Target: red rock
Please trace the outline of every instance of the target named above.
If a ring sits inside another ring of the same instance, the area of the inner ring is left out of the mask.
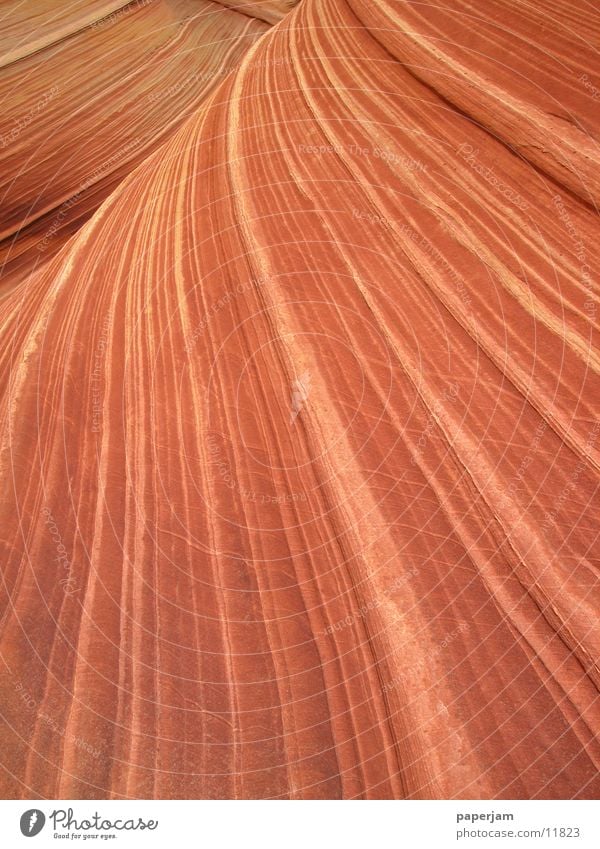
[[[6,65],[0,67],[0,98],[3,104],[3,125],[0,135],[0,191],[2,199],[2,228],[0,232],[0,294],[7,292],[55,255],[127,175],[167,140],[232,71],[254,40],[269,28],[263,23],[207,0],[145,0],[128,4],[86,3],[73,4],[68,15],[40,14],[37,4],[21,4],[13,11]],[[16,14],[30,13],[18,27]]]
[[[548,107],[553,95],[566,115],[584,111],[580,84],[565,77],[593,23],[577,4],[558,3],[545,33],[517,3],[488,2],[467,33],[463,3],[424,14],[416,3],[305,0],[261,40],[174,136],[122,182],[67,246],[27,283],[0,301],[0,416],[3,482],[3,710],[1,791],[6,796],[64,798],[596,798],[600,790],[598,690],[598,457],[597,220],[590,206],[595,180],[585,165],[592,125],[554,134]],[[431,36],[436,27],[449,33],[442,50]],[[528,83],[521,78],[528,56],[536,63]],[[497,66],[512,48],[515,66]],[[538,147],[537,127],[547,134],[547,147]]]

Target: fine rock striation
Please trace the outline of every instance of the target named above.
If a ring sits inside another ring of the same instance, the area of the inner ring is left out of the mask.
[[[161,146],[234,68],[251,44],[269,28],[266,24],[207,0],[140,0],[126,4],[91,3],[70,5],[68,15],[42,15],[36,0],[6,13],[12,24],[0,68],[0,100],[4,117],[0,134],[0,195],[3,204],[0,237],[0,297],[50,259],[93,213],[121,181],[154,150]],[[20,28],[15,21],[17,12],[29,12]],[[25,26],[31,30],[25,42]]]
[[[594,798],[600,793],[598,572],[599,372],[598,336],[597,103],[587,81],[600,78],[591,42],[599,17],[587,3],[555,2],[541,20],[530,7],[504,0],[431,6],[395,0],[305,0],[259,39],[170,139],[122,181],[62,250],[0,302],[0,456],[2,479],[1,780],[3,796],[33,798]]]
[[[255,17],[271,24],[278,23],[290,10],[296,6],[299,0],[218,0],[222,5],[233,9],[248,16]]]

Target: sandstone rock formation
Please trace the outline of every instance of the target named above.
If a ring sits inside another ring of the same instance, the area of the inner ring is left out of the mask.
[[[56,2],[46,4],[46,15],[41,14],[39,0],[31,0],[8,11],[7,20],[12,22],[4,56],[0,61],[0,101],[4,120],[0,136],[0,195],[3,204],[0,237],[0,297],[53,256],[86,221],[124,177],[167,140],[186,119],[236,66],[252,42],[269,28],[266,24],[207,0],[138,0],[131,3],[91,3],[67,4],[66,12],[56,13]]]
[[[292,9],[296,6],[299,0],[220,0],[222,5],[233,9],[239,12],[262,20],[272,24],[278,23]]]
[[[117,186],[62,250],[0,300],[0,438],[2,483],[1,792],[12,798],[594,798],[600,793],[598,569],[598,227],[596,208],[598,54],[589,47],[599,19],[588,4],[557,2],[542,16],[512,0],[489,0],[477,6],[457,0],[433,7],[395,0],[305,0],[255,42],[261,24],[245,15],[249,46],[237,69],[196,102],[186,121]],[[110,149],[132,132],[137,96],[117,94],[122,72],[99,60],[117,127]],[[50,209],[77,186],[71,147],[62,190],[53,185],[57,158],[32,170],[32,193],[51,184]],[[167,98],[149,120],[153,144],[177,111]],[[189,74],[195,54],[169,42],[174,66]],[[237,12],[229,10],[233,50],[243,50]],[[83,116],[70,122],[73,145]]]

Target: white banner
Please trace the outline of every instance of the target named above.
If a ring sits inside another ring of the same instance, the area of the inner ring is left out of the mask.
[[[537,846],[594,849],[600,848],[600,803],[595,801],[340,801],[45,801],[0,801],[0,847],[6,848],[30,846],[65,845],[67,841],[81,845],[130,847],[209,847],[213,849],[308,849],[358,849],[444,847],[506,847],[530,849]]]

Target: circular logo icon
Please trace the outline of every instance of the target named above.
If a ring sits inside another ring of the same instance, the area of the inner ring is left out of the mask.
[[[29,837],[33,837],[40,833],[44,826],[45,822],[45,815],[40,809],[31,809],[23,813],[20,820],[20,828],[23,835]]]

